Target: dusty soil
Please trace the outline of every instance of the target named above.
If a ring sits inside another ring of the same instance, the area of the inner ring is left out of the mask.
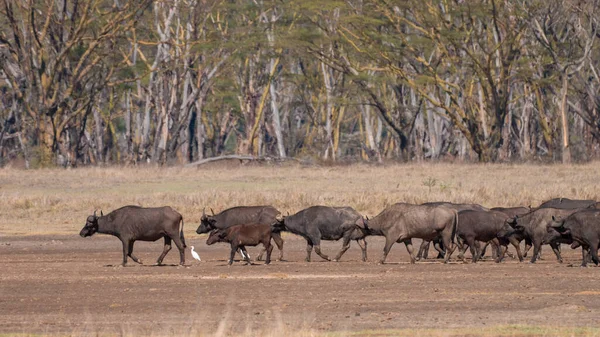
[[[179,259],[175,248],[164,261],[173,265],[160,267],[150,266],[161,252],[162,243],[136,243],[135,252],[148,264],[120,268],[121,246],[116,238],[100,235],[85,239],[74,235],[70,236],[0,236],[0,333],[83,334],[87,333],[152,334],[210,334],[216,331],[239,332],[265,331],[272,328],[281,331],[354,331],[413,328],[480,328],[499,325],[518,325],[585,327],[596,325],[600,310],[600,268],[579,268],[580,253],[563,245],[564,264],[558,264],[548,247],[544,252],[545,259],[534,265],[509,260],[501,265],[487,260],[474,265],[455,261],[447,266],[434,260],[410,265],[405,246],[397,244],[393,247],[386,265],[375,265],[383,246],[382,238],[369,238],[369,263],[360,262],[360,250],[355,242],[339,263],[325,262],[313,253],[313,263],[304,263],[305,243],[300,237],[285,236],[285,262],[274,262],[269,266],[262,265],[244,266],[239,262],[227,268],[228,245],[205,246],[205,236],[187,237],[188,245],[194,245],[204,261],[196,262],[186,250],[188,267],[175,266]],[[322,249],[331,256],[338,250],[341,242],[327,242]],[[256,256],[258,248],[250,248],[250,255]]]

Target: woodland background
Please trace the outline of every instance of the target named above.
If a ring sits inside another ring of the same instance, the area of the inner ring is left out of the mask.
[[[553,0],[349,0],[345,1],[289,0],[137,0],[0,0],[0,166],[19,161],[28,167],[97,165],[107,163],[190,163],[206,158],[230,154],[329,161],[420,161],[425,160],[570,162],[597,159],[600,154],[600,58],[599,1]]]

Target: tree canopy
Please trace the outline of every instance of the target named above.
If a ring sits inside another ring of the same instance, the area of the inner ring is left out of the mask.
[[[1,0],[0,21],[0,166],[19,159],[28,167],[93,165],[103,163],[187,163],[222,155],[311,158],[331,161],[436,160],[499,161],[532,160],[572,162],[598,158],[600,139],[600,93],[599,1],[557,0],[405,0],[357,0],[335,1],[297,0],[270,1],[266,0]]]

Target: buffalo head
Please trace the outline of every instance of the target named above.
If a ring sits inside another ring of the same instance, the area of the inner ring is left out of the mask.
[[[565,223],[564,219],[558,217],[552,216],[552,220],[546,227],[546,233],[542,240],[542,244],[547,244],[555,240],[560,239],[566,239],[571,237],[570,229],[565,227]]]
[[[216,229],[216,219],[212,216],[207,216],[204,209],[203,208],[203,213],[201,217],[200,224],[196,231],[197,234],[201,234],[210,232],[212,230]],[[213,214],[214,216],[214,211]]]
[[[98,230],[98,221],[99,217],[96,215],[96,211],[95,210],[93,215],[87,217],[86,223],[80,232],[80,236],[83,237],[87,237],[91,236],[97,232]],[[103,215],[101,210],[101,216]]]
[[[227,231],[224,229],[216,229],[211,232],[206,242],[207,245],[211,245],[218,242],[223,242],[227,236]]]
[[[275,221],[271,226],[272,233],[273,232],[279,232],[284,231],[286,230],[285,221],[285,217],[280,214],[278,214],[275,219]]]
[[[522,232],[526,229],[525,228],[521,223],[520,225],[518,219],[520,218],[517,216],[512,217],[514,218],[509,218],[505,220],[505,223],[509,225],[515,232]]]
[[[500,231],[497,232],[497,237],[500,238],[505,238],[515,233],[515,228],[512,226],[506,221],[503,224],[503,225],[500,230]]]

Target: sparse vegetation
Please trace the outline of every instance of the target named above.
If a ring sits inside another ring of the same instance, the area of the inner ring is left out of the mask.
[[[159,168],[151,166],[71,169],[47,169],[32,171],[9,169],[0,170],[0,232],[10,234],[76,233],[86,217],[96,209],[107,211],[129,204],[148,206],[172,205],[184,216],[186,232],[194,231],[203,207],[216,212],[237,205],[271,204],[285,213],[292,213],[312,205],[350,205],[365,215],[374,216],[388,205],[398,202],[420,203],[430,201],[474,202],[489,206],[535,205],[554,197],[567,197],[585,199],[600,199],[600,193],[597,183],[600,173],[597,169],[597,162],[583,165],[523,165],[487,164],[483,165],[451,164],[422,165],[418,164],[382,166],[361,165],[325,167],[306,167],[295,165],[245,166],[227,166],[222,164],[200,168]],[[424,181],[431,181],[432,177],[445,183],[438,188],[424,189]]]

